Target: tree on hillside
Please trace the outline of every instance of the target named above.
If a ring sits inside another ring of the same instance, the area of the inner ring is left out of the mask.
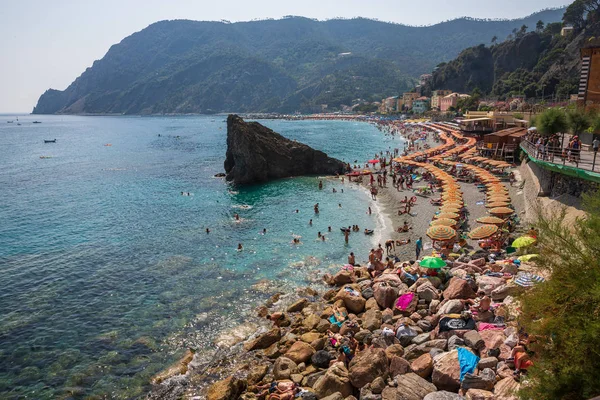
[[[494,44],[496,43],[498,38],[496,37],[498,36],[493,36],[491,40],[491,43]]]
[[[532,358],[534,365],[528,369],[527,384],[521,386],[521,398],[543,400],[564,399],[568,400],[589,399],[600,394],[600,334],[600,229],[600,191],[590,195],[583,195],[586,217],[569,224],[564,222],[566,211],[555,213],[538,211],[538,249],[539,257],[536,261],[537,266],[550,274],[550,279],[531,289],[521,296],[521,313],[519,321],[532,340],[528,350],[535,351]]]
[[[585,19],[584,21],[585,8],[583,0],[576,0],[568,6],[563,16],[563,21],[564,25],[570,25],[578,30],[584,27]]]
[[[517,38],[519,38],[523,37],[527,33],[527,29],[529,29],[530,28],[526,25],[521,26],[521,27],[516,34]]]
[[[539,20],[536,24],[536,30],[538,33],[542,31],[543,31],[545,25],[543,21],[541,20]]]
[[[568,111],[567,115],[567,119],[571,132],[576,135],[581,133],[587,130],[590,126],[592,122],[590,115],[586,113],[584,109],[580,108],[575,108]]]
[[[567,119],[565,113],[561,110],[557,108],[549,108],[544,111],[537,119],[538,126],[537,127],[539,131],[543,134],[548,135],[553,135],[561,132],[565,132],[569,127]]]

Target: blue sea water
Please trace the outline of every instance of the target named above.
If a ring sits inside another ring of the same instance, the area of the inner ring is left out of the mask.
[[[364,259],[373,238],[354,233],[346,245],[338,227],[357,224],[363,229],[377,227],[376,215],[367,216],[368,195],[355,185],[327,179],[323,190],[317,190],[318,177],[292,178],[238,189],[213,176],[222,171],[225,154],[226,125],[222,116],[136,117],[20,116],[21,125],[5,123],[14,117],[4,116],[0,125],[0,397],[42,399],[96,396],[111,398],[136,398],[147,392],[150,378],[181,355],[186,347],[208,348],[221,330],[234,325],[268,296],[254,285],[266,279],[278,285],[314,285],[320,272],[344,262],[350,250]],[[288,137],[298,140],[346,161],[365,161],[377,151],[400,146],[399,140],[385,136],[370,124],[353,122],[268,120],[261,122]],[[330,225],[333,231],[324,242],[316,240],[318,231],[325,232]],[[293,235],[301,236],[302,245],[291,245]],[[321,213],[314,215],[313,204],[319,202]],[[238,212],[243,221],[235,222],[233,215]],[[243,251],[236,251],[237,243],[243,243]],[[56,139],[56,143],[44,143],[43,139]]]

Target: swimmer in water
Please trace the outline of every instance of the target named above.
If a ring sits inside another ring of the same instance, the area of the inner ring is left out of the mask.
[[[340,202],[338,205],[339,208],[342,208],[342,206]]]
[[[309,225],[312,226],[312,221],[314,220],[310,219],[309,221]]]
[[[243,250],[243,247],[241,243],[239,243],[237,249],[239,251]]]
[[[206,228],[206,233],[209,234],[210,232],[209,228]]]
[[[321,232],[318,232],[318,238],[321,238],[322,235]]]
[[[299,213],[299,210],[297,209],[296,208],[295,213]]]
[[[267,229],[265,228],[264,227],[262,234],[263,232],[263,235],[267,233]]]
[[[240,220],[239,214],[235,213],[234,216],[235,220],[238,221]]]
[[[326,239],[325,235],[322,235],[321,237],[322,241],[325,241]]]
[[[333,231],[332,230],[331,226],[329,226],[328,229],[329,232]]]

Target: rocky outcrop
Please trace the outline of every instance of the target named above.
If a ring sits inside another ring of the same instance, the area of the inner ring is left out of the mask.
[[[226,159],[224,164],[227,180],[239,184],[247,184],[294,176],[323,174],[332,175],[345,172],[345,165],[342,161],[329,157],[324,153],[296,141],[290,140],[256,122],[246,122],[240,117],[236,115],[229,115],[227,122],[227,146]]]

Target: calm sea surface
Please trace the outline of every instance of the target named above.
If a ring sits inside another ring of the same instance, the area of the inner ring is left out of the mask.
[[[376,217],[365,215],[369,195],[355,186],[327,179],[323,190],[317,190],[317,177],[287,179],[251,187],[235,188],[213,175],[222,171],[226,148],[226,117],[115,117],[23,116],[9,125],[14,116],[1,116],[0,133],[0,398],[52,399],[96,395],[114,398],[135,398],[147,392],[149,379],[179,357],[187,346],[209,349],[218,333],[244,321],[244,315],[269,296],[254,285],[266,279],[284,287],[313,285],[318,273],[343,263],[351,250],[364,258],[373,238],[354,233],[346,246],[339,226],[377,227]],[[335,121],[274,121],[260,121],[283,134],[347,161],[365,161],[376,151],[400,146],[399,139],[391,140],[369,124]],[[315,240],[319,231],[325,232],[330,225],[333,229],[325,242]],[[290,245],[294,234],[302,237],[302,246]],[[315,216],[312,207],[318,201],[322,211]],[[243,221],[237,224],[232,215],[238,211]],[[43,139],[56,139],[57,143],[45,144]],[[244,251],[236,251],[237,243],[243,243]]]

